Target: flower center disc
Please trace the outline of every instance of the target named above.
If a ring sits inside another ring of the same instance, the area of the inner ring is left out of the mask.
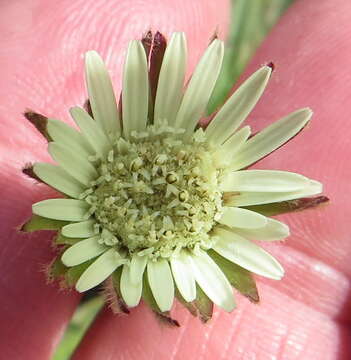
[[[120,137],[107,159],[100,164],[100,176],[86,200],[91,206],[102,235],[102,243],[126,248],[130,254],[136,253],[147,254],[153,257],[168,257],[182,248],[211,247],[211,241],[208,233],[220,215],[222,206],[222,197],[218,187],[218,180],[221,171],[215,166],[209,146],[205,141],[202,130],[198,130],[187,143],[182,141],[179,131],[164,124],[163,126],[149,126],[146,132],[134,133],[129,142]]]

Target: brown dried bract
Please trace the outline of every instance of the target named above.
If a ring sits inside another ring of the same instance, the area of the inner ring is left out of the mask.
[[[48,135],[47,127],[48,119],[47,117],[43,115],[28,109],[23,114],[26,119],[36,128],[47,141],[51,141],[52,140],[49,134]]]
[[[31,178],[41,183],[43,183],[43,182],[34,172],[33,168],[33,164],[29,163],[25,165],[23,169],[22,167],[22,173]]]

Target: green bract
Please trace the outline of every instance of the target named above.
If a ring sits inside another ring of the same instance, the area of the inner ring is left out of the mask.
[[[201,59],[185,90],[186,39],[184,33],[175,33],[159,55],[164,60],[156,75],[149,49],[140,41],[132,41],[129,46],[124,67],[121,108],[117,104],[108,72],[100,56],[92,50],[86,54],[86,76],[92,114],[76,107],[70,110],[79,131],[57,120],[47,119],[45,133],[50,141],[48,151],[57,164],[36,163],[32,169],[37,177],[66,196],[66,198],[44,200],[33,205],[34,218],[24,226],[23,230],[53,229],[59,231],[56,243],[62,245],[62,255],[53,265],[51,275],[62,276],[80,292],[88,290],[107,280],[113,301],[132,307],[137,306],[142,296],[156,312],[164,313],[171,310],[175,295],[194,314],[199,314],[204,321],[211,317],[213,303],[230,312],[235,308],[232,285],[253,301],[258,301],[258,293],[251,272],[273,279],[281,279],[284,273],[282,266],[269,254],[251,240],[271,241],[283,239],[290,234],[285,224],[265,216],[271,204],[285,202],[320,193],[323,185],[301,175],[284,171],[250,170],[246,168],[279,147],[299,132],[311,118],[312,112],[308,109],[297,110],[250,138],[250,126],[240,127],[261,96],[272,73],[271,66],[263,66],[241,85],[216,114],[206,129],[196,127],[204,115],[221,67],[223,56],[223,42],[217,39],[211,43]]]

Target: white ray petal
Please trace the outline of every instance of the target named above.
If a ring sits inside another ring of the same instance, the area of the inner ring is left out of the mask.
[[[128,307],[134,307],[138,305],[140,301],[142,293],[142,280],[136,283],[132,283],[130,280],[130,269],[129,265],[125,264],[122,271],[120,283],[120,288],[121,294],[124,300]]]
[[[98,243],[99,236],[94,236],[96,237],[89,238],[81,241],[69,247],[63,254],[61,258],[63,264],[69,267],[75,266],[83,263],[95,257],[108,250],[107,247]]]
[[[81,193],[87,188],[84,186],[71,176],[64,170],[60,166],[56,166],[48,163],[37,163],[33,165],[33,170],[36,175],[47,184],[51,186],[61,192],[69,196],[74,198],[78,198]]]
[[[67,237],[76,238],[86,238],[95,235],[94,226],[95,222],[96,221],[92,219],[85,221],[71,224],[67,225],[62,228],[62,234]]]
[[[282,240],[290,235],[289,227],[285,224],[281,222],[271,218],[267,218],[267,223],[265,227],[258,229],[252,229],[232,228],[232,231],[245,238],[251,240],[260,240],[269,241]]]
[[[100,156],[104,157],[112,147],[110,141],[108,137],[95,120],[91,118],[87,112],[81,108],[77,107],[72,107],[70,111],[72,117],[81,130],[83,134],[89,143]]]
[[[82,154],[82,155],[87,156],[91,155],[94,153],[93,149],[83,136],[76,130],[67,124],[61,121],[53,119],[48,119],[47,129],[50,136],[54,142],[59,143],[72,150]]]
[[[259,213],[245,209],[238,208],[234,207],[224,207],[223,212],[221,218],[217,221],[221,224],[231,227],[235,227],[251,229],[255,229],[264,227],[267,223],[267,218]]]
[[[109,276],[120,266],[126,261],[121,258],[117,251],[112,248],[104,253],[85,270],[81,276],[76,284],[77,291],[82,292],[86,291],[100,284]]]
[[[192,256],[192,267],[196,281],[209,298],[217,305],[229,312],[230,312],[236,307],[232,288],[228,280],[219,267],[204,251],[200,250],[198,254]]]
[[[191,133],[200,119],[205,113],[208,102],[213,90],[221,68],[224,51],[223,41],[216,39],[210,45],[200,60],[189,82],[179,109],[175,122],[175,126],[178,128],[185,128],[191,135]]]
[[[212,234],[219,237],[219,239],[212,248],[222,256],[244,268],[259,275],[278,280],[282,278],[284,274],[284,270],[277,260],[264,250],[252,242],[240,236],[232,231],[227,230],[217,227]]]
[[[146,256],[140,256],[136,254],[132,257],[130,264],[130,281],[135,284],[139,283],[142,279],[146,266],[148,257]]]
[[[289,192],[302,190],[309,185],[310,180],[302,175],[295,173],[285,171],[267,170],[243,170],[229,173],[221,185],[221,190],[226,192],[229,191],[262,192]]]
[[[171,259],[171,266],[174,279],[178,289],[185,301],[190,302],[196,299],[196,286],[195,279],[193,274],[191,262],[190,255],[183,250],[179,253],[178,257]]]
[[[222,154],[223,153],[228,155],[226,156],[232,157],[245,143],[249,137],[251,133],[251,129],[250,126],[246,126],[236,132],[226,141],[219,148]]]
[[[95,168],[91,162],[87,158],[76,152],[68,148],[61,144],[52,142],[48,146],[48,151],[54,160],[59,163],[61,167],[77,180],[86,186],[90,186],[90,182],[97,178],[98,174]]]
[[[142,131],[146,128],[148,112],[148,103],[149,89],[148,76],[147,61],[145,51],[140,41],[133,40],[129,44],[124,67],[123,80],[122,101],[123,123],[123,131],[126,138],[129,139],[131,135],[132,131]]]
[[[162,312],[170,310],[172,306],[174,298],[174,286],[172,274],[168,263],[165,259],[161,259],[156,261],[149,260],[147,267],[147,271],[148,279],[152,293],[158,306]]]
[[[81,221],[86,220],[86,214],[89,209],[89,205],[84,201],[80,200],[68,199],[50,199],[48,200],[44,200],[37,203],[33,204],[32,209],[33,213],[40,216],[52,219],[67,221]]]
[[[236,90],[219,111],[207,127],[205,132],[208,139],[215,145],[220,145],[228,138],[230,134],[238,128],[252,110],[261,96],[269,80],[272,70],[269,66],[263,66],[252,75]]]
[[[163,59],[158,82],[154,113],[155,125],[161,120],[167,119],[170,126],[173,126],[182,98],[186,66],[187,53],[186,38],[184,33],[180,32],[173,34],[167,47]]]
[[[277,121],[264,129],[245,143],[231,164],[231,168],[234,170],[242,169],[252,164],[270,153],[285,143],[299,132],[305,126],[312,116],[312,110],[305,108],[296,111]]]
[[[93,115],[96,122],[104,131],[106,135],[113,137],[119,136],[121,131],[119,115],[115,96],[111,80],[107,69],[103,61],[98,53],[94,51],[88,51],[85,56],[85,61],[86,79],[90,103]]]
[[[289,200],[298,199],[304,197],[315,195],[321,193],[323,188],[322,184],[314,180],[310,180],[310,182],[305,188],[298,191],[290,192],[247,192],[234,193],[226,198],[225,203],[226,206],[247,206],[263,204],[271,203]]]

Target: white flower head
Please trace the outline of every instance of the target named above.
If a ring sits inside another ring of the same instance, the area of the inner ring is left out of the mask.
[[[187,49],[184,33],[173,33],[168,46],[160,33],[154,40],[154,51],[150,53],[150,47],[136,40],[130,42],[124,66],[121,100],[118,107],[111,81],[103,61],[95,51],[89,51],[85,58],[86,77],[90,103],[90,112],[76,106],[70,111],[79,131],[57,120],[47,119],[45,125],[49,141],[48,151],[56,164],[36,163],[32,169],[37,178],[62,193],[67,197],[42,201],[33,205],[34,218],[25,225],[41,222],[36,228],[54,228],[59,231],[57,244],[66,244],[58,261],[65,265],[64,276],[68,274],[79,292],[84,292],[111,278],[116,296],[128,307],[137,306],[142,297],[161,313],[169,312],[176,296],[188,307],[192,307],[206,318],[202,300],[215,304],[229,312],[235,307],[232,285],[254,301],[259,301],[252,272],[278,281],[285,273],[278,261],[251,240],[271,241],[283,239],[289,235],[288,226],[265,215],[298,207],[296,200],[320,193],[323,185],[298,174],[273,170],[246,170],[249,166],[281,146],[305,127],[313,113],[307,108],[298,110],[279,120],[251,138],[250,126],[240,127],[261,96],[272,73],[272,66],[263,66],[241,85],[216,114],[206,129],[197,126],[204,115],[222,65],[224,45],[219,39],[213,40],[202,57],[184,91]],[[155,53],[162,62],[158,68],[152,60]]]

